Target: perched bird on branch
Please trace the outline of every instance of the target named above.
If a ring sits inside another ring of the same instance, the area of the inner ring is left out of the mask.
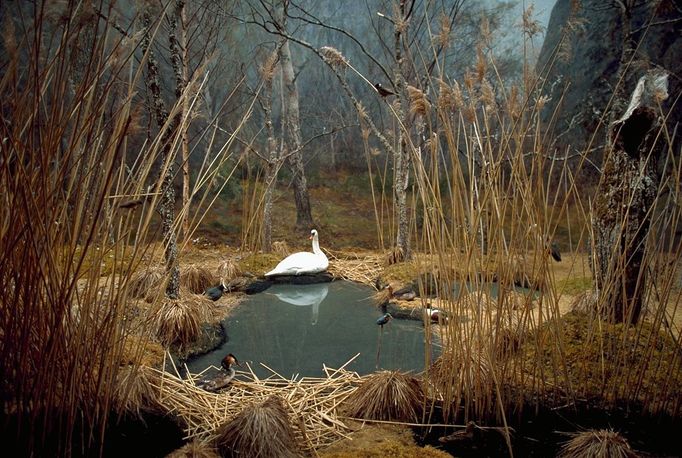
[[[392,95],[395,95],[395,92],[392,91],[383,87],[380,83],[376,83],[374,86],[380,96],[385,97]]]

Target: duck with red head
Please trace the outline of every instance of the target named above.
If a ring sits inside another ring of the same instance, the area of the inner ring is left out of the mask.
[[[221,362],[221,366],[224,371],[221,370],[219,373],[210,378],[203,379],[197,382],[197,386],[207,391],[214,392],[218,391],[226,387],[232,380],[235,376],[236,372],[233,366],[241,366],[237,359],[232,353],[228,353]]]

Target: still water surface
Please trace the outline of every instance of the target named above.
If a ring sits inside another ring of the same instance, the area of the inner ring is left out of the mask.
[[[420,371],[424,369],[425,358],[424,327],[420,321],[404,320],[393,320],[382,328],[375,323],[382,312],[372,304],[371,297],[374,290],[366,286],[344,281],[309,285],[275,285],[264,292],[246,298],[224,322],[228,341],[215,351],[192,360],[187,364],[190,371],[196,374],[211,365],[218,366],[225,353],[232,352],[242,362],[247,361],[259,377],[266,377],[273,374],[259,364],[265,364],[284,377],[301,376],[323,376],[323,363],[332,368],[339,368],[357,353],[362,354],[346,368],[365,374],[381,369],[400,369],[406,371]],[[381,347],[377,366],[377,349]]]

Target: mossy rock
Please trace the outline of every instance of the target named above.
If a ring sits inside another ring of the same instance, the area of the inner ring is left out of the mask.
[[[240,260],[238,264],[241,272],[249,272],[254,275],[259,276],[271,270],[282,260],[280,255],[272,253],[253,253]]]

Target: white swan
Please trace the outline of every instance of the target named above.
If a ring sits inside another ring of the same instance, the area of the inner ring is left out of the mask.
[[[264,275],[267,277],[278,275],[290,275],[313,274],[325,271],[328,267],[328,260],[326,256],[319,247],[318,231],[314,229],[311,232],[312,246],[313,252],[300,252],[292,254],[284,259],[272,270]]]

